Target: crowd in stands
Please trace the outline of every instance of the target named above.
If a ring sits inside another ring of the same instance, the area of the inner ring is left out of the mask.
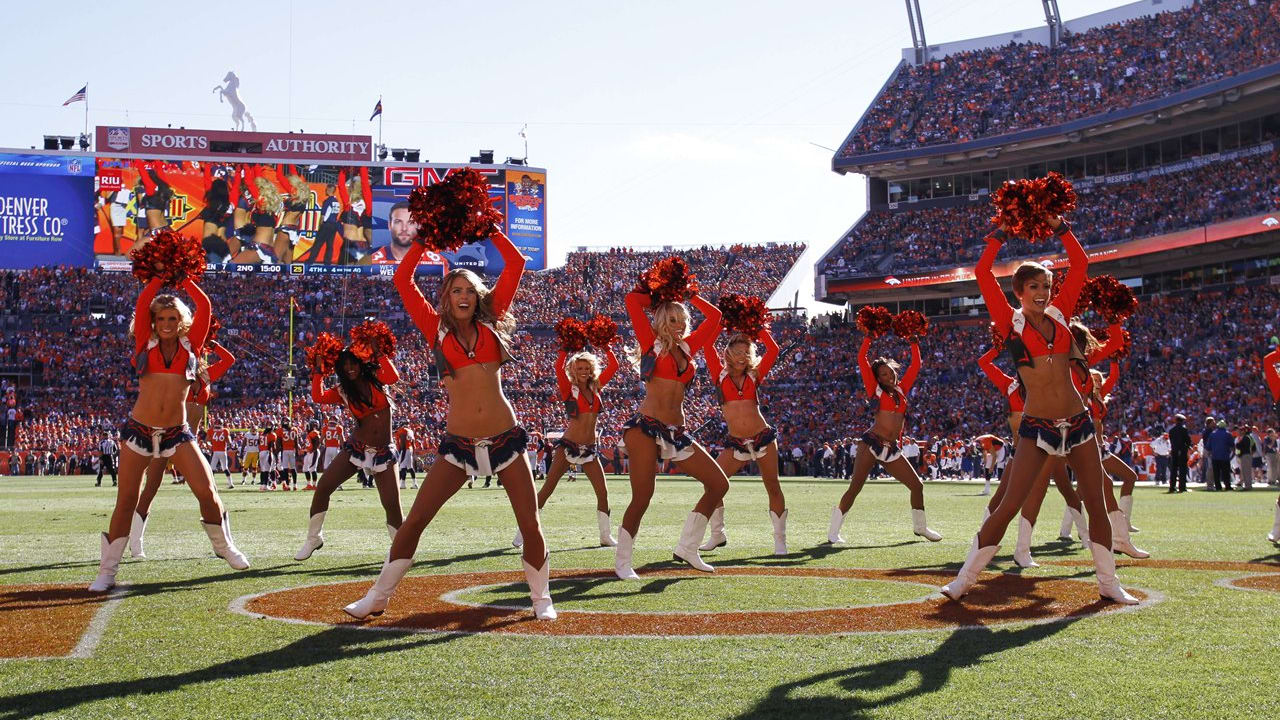
[[[0,366],[27,368],[35,383],[0,386],[0,393],[20,419],[12,435],[15,449],[47,451],[89,464],[105,430],[121,423],[137,389],[128,363],[127,314],[139,285],[128,275],[59,268],[0,274],[0,282],[21,301],[0,312]],[[1263,285],[1220,293],[1146,298],[1128,325],[1134,342],[1114,397],[1108,427],[1119,438],[1142,439],[1159,432],[1176,411],[1193,418],[1208,415],[1265,428],[1278,422],[1260,372],[1260,356],[1280,341],[1280,289]],[[404,316],[393,288],[385,279],[359,276],[342,279],[293,278],[286,282],[256,276],[210,275],[203,281],[225,326],[221,340],[237,357],[237,365],[218,384],[210,410],[215,422],[233,428],[259,429],[289,415],[289,401],[283,382],[289,323],[289,293],[296,299],[293,322],[299,350],[323,329],[339,332],[370,314],[390,323],[400,340],[396,361],[405,380],[392,388],[397,420],[409,419],[424,435],[435,436],[442,426],[446,404],[424,341]],[[861,337],[853,323],[835,315],[813,320],[779,315],[772,329],[784,352],[761,390],[766,416],[778,429],[783,452],[797,463],[795,470],[837,474],[853,440],[869,422],[855,355]],[[654,258],[629,263],[631,252],[575,254],[564,270],[528,274],[528,290],[514,308],[521,321],[513,348],[520,361],[504,368],[504,387],[525,426],[542,434],[563,429],[563,411],[554,396],[555,337],[550,325],[560,314],[544,315],[540,305],[575,296],[583,305],[567,307],[578,313],[608,311],[617,316],[625,340],[618,349],[622,367],[605,392],[605,409],[599,422],[604,447],[615,446],[621,426],[642,400],[643,387],[623,351],[634,344],[619,306],[636,270]],[[1004,401],[977,368],[976,360],[990,341],[984,322],[971,317],[962,324],[940,323],[923,344],[923,366],[913,394],[905,432],[928,449],[940,442],[963,445],[982,433],[1006,434]],[[752,273],[715,275],[725,251],[693,252],[695,271],[708,279],[708,298],[730,290],[767,296],[794,260],[796,247],[751,251]],[[711,446],[722,444],[725,433],[705,370],[700,370],[686,397],[687,425]],[[309,402],[306,371],[298,355],[299,384],[292,397],[295,428],[325,411]],[[907,346],[891,337],[877,341],[872,352],[906,360]],[[588,279],[594,291],[580,296],[570,292],[579,277]],[[434,281],[424,279],[423,288],[430,295]]]
[[[1280,152],[1272,152],[1214,163],[1197,168],[1126,182],[1078,187],[1078,206],[1070,218],[1077,236],[1086,245],[1111,243],[1180,230],[1275,209],[1280,201]],[[920,272],[938,268],[975,264],[983,249],[983,238],[993,229],[990,220],[994,212],[989,197],[983,195],[979,200],[955,207],[871,211],[861,220],[824,264],[824,270],[837,276],[867,274]],[[1015,239],[1005,244],[1001,257],[1008,259],[1047,251],[1022,239]],[[891,262],[883,256],[893,253]]]
[[[958,53],[916,66],[905,65],[872,103],[856,133],[841,150],[847,156],[966,141],[1033,128],[1048,127],[1137,105],[1280,61],[1280,4],[1272,0],[1198,0],[1190,8],[1155,14],[1074,34],[1064,31],[1060,45],[1053,49],[1037,43],[1023,43]]]

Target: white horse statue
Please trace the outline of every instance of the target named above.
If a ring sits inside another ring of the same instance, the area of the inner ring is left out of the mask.
[[[234,72],[228,71],[223,80],[223,85],[214,86],[213,92],[219,93],[220,104],[225,98],[232,107],[233,131],[244,131],[244,123],[247,118],[251,131],[257,132],[256,123],[240,98],[238,92],[240,81]]]

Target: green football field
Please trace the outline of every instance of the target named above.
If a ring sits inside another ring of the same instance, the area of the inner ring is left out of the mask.
[[[616,636],[521,634],[534,621],[518,618],[502,631],[471,634],[360,629],[252,616],[232,609],[247,596],[317,585],[372,582],[389,545],[375,493],[353,487],[335,494],[325,530],[326,546],[304,563],[291,560],[304,535],[310,494],[222,490],[237,542],[254,566],[236,573],[212,555],[189,490],[165,483],[152,509],[144,561],[124,559],[114,600],[95,604],[73,657],[0,660],[0,720],[36,717],[137,718],[1023,718],[1274,718],[1280,710],[1280,592],[1227,587],[1232,579],[1280,570],[1280,548],[1264,540],[1273,520],[1276,490],[1174,495],[1146,486],[1136,491],[1134,540],[1157,560],[1121,568],[1120,579],[1149,598],[1139,608],[1040,623],[1037,604],[1052,605],[1048,584],[1027,584],[1027,613],[981,627],[949,626],[934,587],[910,573],[958,569],[982,512],[981,484],[927,483],[929,523],[946,537],[934,544],[912,536],[906,490],[897,484],[869,483],[845,524],[846,546],[819,545],[843,482],[786,479],[791,555],[774,558],[763,487],[748,477],[737,481],[726,502],[730,545],[703,556],[726,572],[698,577],[674,574],[670,551],[701,486],[682,479],[661,480],[638,538],[635,565],[648,580],[630,583],[586,576],[551,583],[561,621],[611,622],[610,616],[671,621],[671,612],[702,612],[705,628],[693,636],[647,637],[642,630]],[[86,586],[97,572],[98,537],[114,504],[114,489],[93,487],[92,478],[0,478],[0,574],[7,589],[0,598],[0,646],[43,642],[60,622],[33,609],[40,596],[11,586],[64,583]],[[424,535],[410,577],[520,570],[511,512],[502,490],[459,491]],[[613,551],[596,547],[594,501],[588,482],[562,483],[542,514],[554,571],[612,569]],[[923,630],[731,635],[757,611],[824,611],[829,619],[914,605],[935,624]],[[1012,562],[1014,527],[990,570],[1040,580],[1094,583],[1083,546],[1056,540],[1063,502],[1050,489],[1032,547],[1041,567],[1019,572]],[[529,607],[524,583],[474,584],[451,597],[463,604]],[[615,529],[630,493],[625,478],[610,480]],[[331,612],[331,606],[311,608],[305,590],[292,607],[298,613]],[[856,578],[822,570],[908,570]],[[419,600],[401,591],[392,607]],[[81,595],[68,592],[69,606],[85,605]],[[1189,561],[1256,563],[1254,568]]]

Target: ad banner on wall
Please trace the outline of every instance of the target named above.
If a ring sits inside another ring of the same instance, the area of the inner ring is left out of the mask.
[[[92,248],[86,240],[91,236],[94,163],[86,157],[27,154],[0,154],[0,269],[26,269],[38,266],[65,265],[87,267],[93,264]]]

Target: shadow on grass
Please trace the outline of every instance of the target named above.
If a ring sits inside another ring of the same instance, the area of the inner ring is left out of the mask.
[[[0,720],[17,720],[55,713],[63,713],[84,704],[109,699],[168,693],[193,685],[230,680],[260,674],[322,665],[335,661],[356,659],[446,643],[462,636],[387,632],[371,633],[345,628],[332,628],[298,640],[283,647],[243,657],[237,657],[199,669],[132,680],[100,682],[50,691],[31,692],[0,697]]]
[[[943,690],[947,687],[953,672],[980,665],[985,657],[1049,638],[1072,624],[1074,619],[1065,622],[1034,625],[1009,630],[980,628],[955,631],[933,651],[926,655],[848,667],[777,685],[751,709],[738,716],[738,720],[763,720],[767,718],[822,718],[826,720],[855,720],[881,714],[894,705]],[[840,693],[816,694],[818,686],[833,682],[841,689]],[[893,689],[904,684],[908,685],[901,689]]]

